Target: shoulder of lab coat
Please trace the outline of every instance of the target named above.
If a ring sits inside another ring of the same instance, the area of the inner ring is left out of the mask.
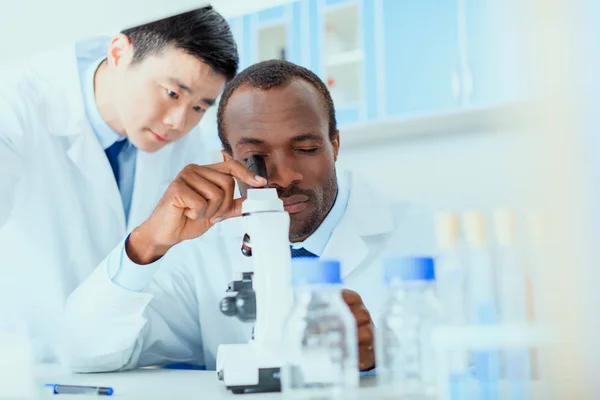
[[[0,105],[0,158],[1,162],[0,173],[0,227],[5,223],[11,212],[14,199],[14,188],[18,183],[22,174],[23,163],[22,156],[24,144],[26,140],[26,134],[29,130],[24,126],[26,113],[22,103],[14,100],[15,94],[20,92],[20,87],[12,82],[4,82],[3,78],[0,82]]]
[[[63,116],[62,126],[70,126],[73,130],[84,116],[75,57],[74,45],[70,45],[5,65],[0,68],[0,159],[2,163],[0,174],[0,227],[4,223],[10,214],[12,207],[14,188],[20,179],[28,144],[36,139],[33,133],[38,123],[55,123],[59,122],[52,119],[53,114]]]
[[[341,259],[344,271],[343,275],[348,276],[367,262],[372,260],[374,256],[380,257],[385,254],[430,254],[434,251],[432,214],[430,210],[409,202],[401,201],[394,201],[382,194],[380,189],[373,186],[355,173],[345,172],[346,179],[350,184],[350,194],[346,211],[342,219],[334,231],[327,245],[322,257]]]

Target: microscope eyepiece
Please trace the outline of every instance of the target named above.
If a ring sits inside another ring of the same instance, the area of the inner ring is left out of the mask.
[[[257,155],[252,155],[247,159],[246,163],[246,167],[252,172],[256,175],[263,177],[267,182],[267,183],[264,187],[268,187],[268,180],[267,170],[265,161],[263,156]]]

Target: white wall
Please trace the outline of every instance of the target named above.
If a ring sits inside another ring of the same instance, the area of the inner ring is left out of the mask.
[[[292,0],[255,0],[251,1],[235,0],[215,0],[209,1],[193,0],[21,0],[0,0],[0,65],[8,62],[35,54],[41,51],[95,35],[110,32],[117,32],[124,28],[159,19],[211,3],[220,12],[227,17],[243,14],[285,3]]]
[[[484,132],[407,138],[381,145],[344,148],[344,139],[342,131],[340,156],[338,162],[338,168],[356,171],[382,192],[394,199],[412,201],[427,206],[458,210],[473,208],[489,210],[500,205],[514,206],[517,201],[518,189],[523,187],[515,177],[516,172],[510,160],[517,150],[519,141],[517,134]]]

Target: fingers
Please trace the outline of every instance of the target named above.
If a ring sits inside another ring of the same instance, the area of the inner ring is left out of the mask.
[[[370,314],[367,309],[363,306],[358,307],[352,307],[350,308],[356,320],[356,323],[358,327],[360,327],[364,325],[367,325],[371,323],[371,318]]]
[[[374,338],[372,326],[370,324],[368,325],[364,325],[358,328],[357,336],[358,338],[358,342],[359,346],[372,346],[373,344]]]
[[[222,213],[221,214],[219,210],[216,214],[215,217],[211,218],[211,224],[215,224],[227,219],[242,216],[242,202],[247,198],[238,198],[233,200],[231,204],[231,208],[227,211]]]
[[[346,289],[342,289],[342,297],[343,299],[350,308],[354,305],[362,304],[363,303],[362,299],[359,294],[351,290]]]
[[[181,173],[181,178],[187,186],[199,194],[205,201],[207,205],[201,218],[212,218],[225,201],[225,190],[219,186],[219,182],[212,182],[191,169],[186,169]]]
[[[357,335],[359,348],[359,369],[364,370],[369,369],[373,367],[375,363],[374,342],[374,330],[373,326],[370,322],[358,327]]]
[[[222,217],[229,212],[232,207],[234,198],[235,184],[233,177],[208,168],[195,165],[188,165],[179,176],[184,180],[206,199],[208,200],[209,206],[206,212],[205,218],[212,219]]]
[[[230,210],[219,219],[221,220],[228,219],[230,218],[242,216],[242,204],[245,199],[246,201],[246,198],[236,198],[238,199],[234,199]]]
[[[372,346],[359,346],[359,370],[367,370],[371,368],[375,365],[375,356],[374,351]]]
[[[258,187],[266,185],[266,180],[253,174],[240,163],[234,159],[226,162],[204,166],[190,164],[184,168],[178,177],[206,200],[207,206],[203,215],[197,216],[210,220],[212,224],[216,223],[224,219],[241,216],[241,205],[243,199],[234,199],[235,185],[234,177],[252,186]],[[192,211],[191,215],[196,215]]]
[[[170,189],[174,194],[173,198],[178,208],[185,209],[184,214],[189,219],[195,220],[205,215],[206,209],[208,206],[208,202],[194,190],[184,182],[175,181],[170,185]]]
[[[205,213],[200,216],[213,222],[217,222],[230,212],[234,204],[234,199],[235,183],[232,176],[217,171],[206,167],[191,164],[185,167],[180,173],[178,178],[195,191],[207,201],[207,207]]]
[[[262,187],[266,185],[267,181],[263,178],[250,172],[246,167],[239,162],[235,160],[231,160],[221,163],[213,164],[206,167],[219,172],[225,174],[229,175],[253,187]]]
[[[371,316],[369,312],[364,305],[362,299],[358,293],[345,289],[342,292],[342,298],[349,307],[355,319],[357,328],[357,336],[359,348],[359,368],[362,370],[366,370],[371,368],[375,365],[374,344],[374,329]]]

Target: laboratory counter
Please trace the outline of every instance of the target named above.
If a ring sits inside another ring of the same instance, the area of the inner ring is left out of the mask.
[[[114,398],[134,400],[159,399],[175,399],[179,400],[194,399],[208,399],[212,400],[227,399],[283,399],[282,393],[252,393],[236,395],[227,390],[222,382],[218,380],[215,371],[180,370],[164,369],[139,369],[130,371],[111,373],[73,374],[66,372],[55,366],[44,365],[36,367],[36,376],[39,384],[48,383],[55,383],[73,385],[107,386],[114,389],[113,397],[99,396],[95,398]],[[376,381],[374,377],[362,377],[360,386],[349,398],[356,399],[379,399],[383,397],[376,386]],[[57,399],[64,398],[70,400],[94,398],[95,396],[77,395],[53,395],[49,392],[41,397],[45,399]]]

